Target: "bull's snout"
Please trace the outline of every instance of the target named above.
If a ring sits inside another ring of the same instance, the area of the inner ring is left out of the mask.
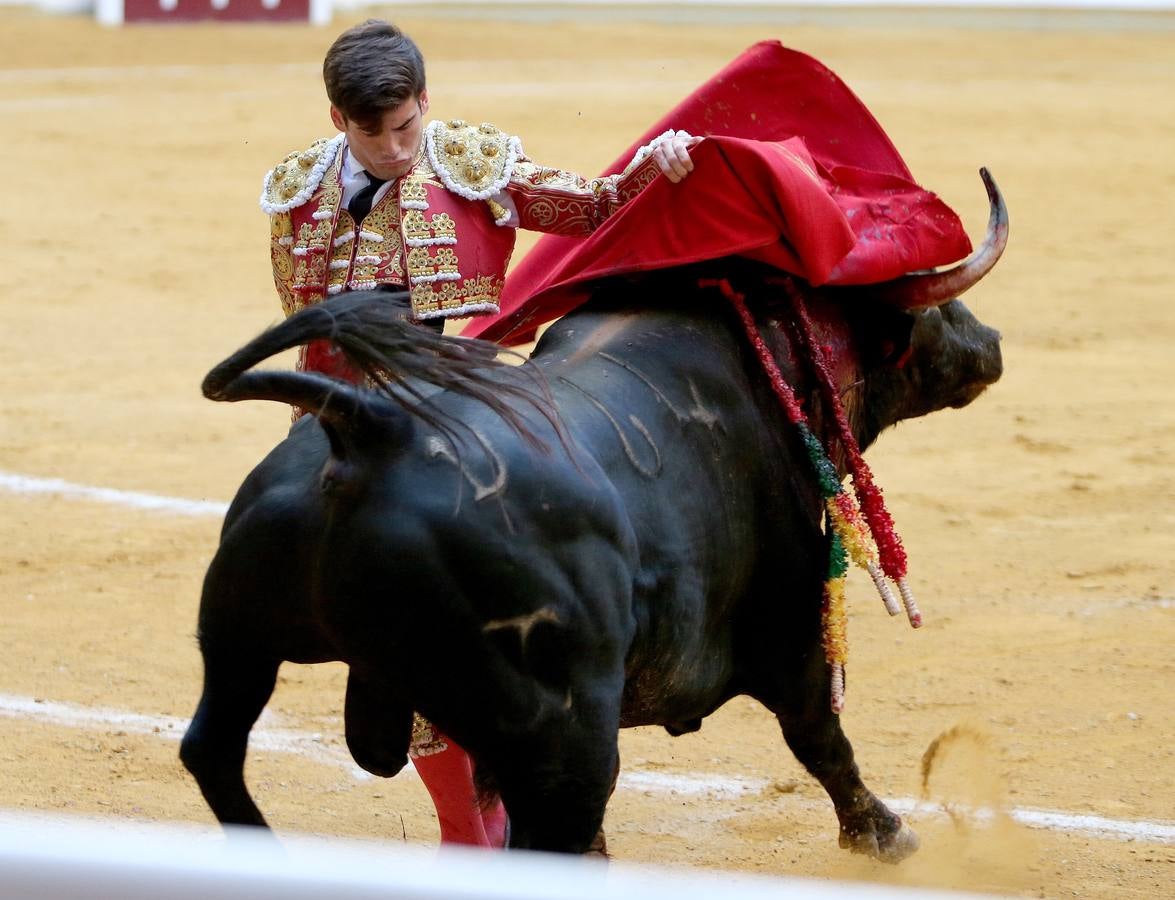
[[[962,302],[954,300],[939,307],[945,332],[949,334],[953,363],[950,367],[956,374],[956,390],[948,402],[949,407],[959,408],[971,403],[989,386],[999,380],[1003,372],[1003,365],[999,331],[980,322]]]
[[[961,349],[967,361],[963,368],[967,376],[962,381],[958,392],[950,404],[954,408],[961,408],[971,403],[1002,376],[1003,366],[999,331],[976,322],[976,328],[972,329],[963,342]]]
[[[1000,379],[1003,373],[1002,353],[1000,344],[1001,336],[998,330],[991,327],[980,325],[983,335],[981,339],[983,349],[979,352],[981,373],[987,385],[993,384]]]

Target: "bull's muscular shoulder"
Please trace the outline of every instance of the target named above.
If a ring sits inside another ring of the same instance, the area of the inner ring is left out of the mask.
[[[445,121],[435,120],[426,127],[424,142],[429,161],[447,189],[469,200],[487,200],[504,189],[510,178],[515,164],[522,154],[521,143],[518,137],[507,134],[490,123],[474,125],[458,118]]]
[[[317,140],[304,150],[291,152],[277,165],[265,175],[260,200],[261,209],[268,214],[284,213],[304,203],[314,194],[327,170],[334,161],[342,145],[344,135],[340,134],[333,138]]]

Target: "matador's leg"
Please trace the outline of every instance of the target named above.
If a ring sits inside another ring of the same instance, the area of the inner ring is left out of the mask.
[[[414,722],[412,743],[408,754],[432,799],[438,815],[442,842],[500,848],[505,845],[506,815],[500,799],[495,797],[492,805],[482,810],[474,782],[472,762],[466,752],[418,714]]]

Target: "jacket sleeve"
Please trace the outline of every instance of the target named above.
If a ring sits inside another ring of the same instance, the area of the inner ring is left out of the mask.
[[[541,232],[571,236],[584,236],[591,233],[618,209],[641,191],[661,172],[652,153],[660,143],[678,133],[667,131],[639,149],[622,173],[589,179],[561,169],[542,166],[523,156],[516,161],[508,183],[501,193],[494,198],[498,223]]]
[[[290,212],[270,214],[271,234],[271,257],[274,281],[284,315],[288,317],[296,311],[295,294],[292,288],[294,271],[292,222]]]

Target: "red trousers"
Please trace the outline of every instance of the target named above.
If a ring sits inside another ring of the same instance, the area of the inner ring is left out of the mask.
[[[425,755],[413,757],[413,763],[432,799],[438,815],[442,843],[451,843],[500,848],[505,845],[507,816],[500,800],[495,797],[491,805],[483,806],[480,802],[474,783],[474,769],[469,756],[450,739],[437,732],[437,744],[446,744],[445,749]]]

